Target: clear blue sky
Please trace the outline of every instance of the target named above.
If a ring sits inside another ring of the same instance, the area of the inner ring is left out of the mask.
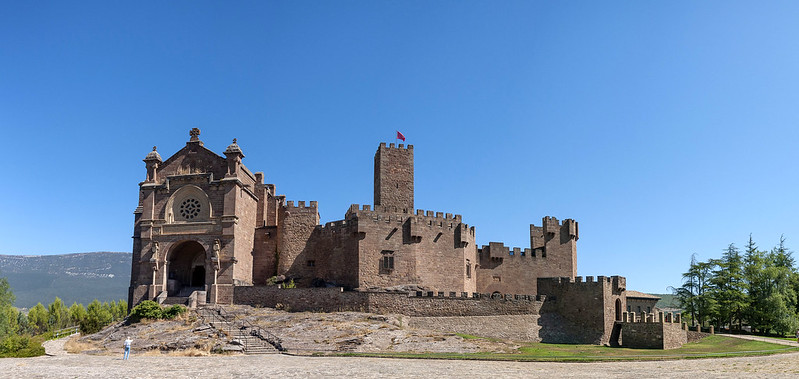
[[[5,2],[0,17],[0,125],[4,179],[0,192],[0,254],[53,254],[93,251],[129,251],[139,183],[146,175],[142,160],[155,144],[165,159],[184,145],[191,127],[200,127],[205,146],[220,154],[237,137],[249,169],[262,172],[290,200],[319,200],[322,221],[341,219],[350,203],[372,204],[372,158],[379,141],[393,142],[394,130],[401,130],[415,147],[417,208],[462,214],[466,223],[476,226],[479,245],[498,240],[513,246],[528,247],[528,225],[548,215],[579,220],[578,275],[626,275],[629,289],[661,293],[678,284],[693,252],[702,260],[718,256],[730,241],[742,246],[750,232],[762,248],[772,248],[784,232],[789,247],[799,247],[797,184],[799,95],[799,2],[593,1],[489,1],[143,2],[15,2]]]

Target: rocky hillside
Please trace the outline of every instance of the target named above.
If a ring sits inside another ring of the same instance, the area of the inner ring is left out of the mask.
[[[46,305],[53,301],[56,296],[61,298],[69,307],[74,301],[86,305],[96,298],[101,301],[107,301],[123,299],[127,300],[127,294],[130,278],[131,253],[114,252],[95,252],[60,255],[0,255],[0,277],[6,277],[17,299],[14,306],[21,308],[29,308],[40,302]]]

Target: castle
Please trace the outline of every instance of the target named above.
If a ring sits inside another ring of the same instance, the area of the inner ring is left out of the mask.
[[[626,280],[622,277],[576,277],[576,242],[580,235],[577,221],[544,217],[540,226],[530,225],[530,248],[512,248],[493,242],[479,248],[475,242],[475,228],[462,222],[462,215],[414,209],[414,145],[380,143],[374,157],[374,206],[352,204],[341,220],[321,225],[316,201],[291,201],[277,194],[275,185],[265,183],[263,172],[252,173],[242,162],[245,154],[234,139],[221,156],[204,147],[199,129],[193,128],[186,146],[164,161],[155,149],[145,156],[146,180],[140,183],[139,201],[135,213],[129,305],[148,300],[202,303],[263,305],[290,304],[294,310],[337,310],[350,309],[401,313],[419,317],[464,317],[479,317],[473,321],[476,328],[487,317],[515,315],[534,317],[534,331],[522,331],[526,339],[559,342],[618,343],[622,325],[643,319],[651,321],[662,345],[668,324],[663,315],[628,313],[626,309]],[[273,284],[277,282],[293,282],[298,288],[288,291]]]

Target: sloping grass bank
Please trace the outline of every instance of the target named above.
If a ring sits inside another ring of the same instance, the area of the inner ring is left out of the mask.
[[[343,353],[335,355],[350,356],[442,359],[481,360],[538,361],[581,361],[586,362],[597,361],[638,360],[691,359],[700,358],[738,356],[754,356],[799,351],[799,348],[759,341],[753,341],[714,335],[696,342],[685,344],[682,348],[667,350],[616,348],[592,345],[553,344],[539,343],[525,343],[514,353],[356,353]]]

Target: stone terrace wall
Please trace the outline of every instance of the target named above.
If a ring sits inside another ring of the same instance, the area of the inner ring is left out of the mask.
[[[426,329],[447,332],[463,333],[483,337],[530,342],[540,342],[539,332],[540,328],[538,315],[501,315],[497,316],[469,316],[447,317],[410,317],[408,323],[409,328]]]
[[[291,311],[319,311],[323,312],[346,311],[359,311],[386,314],[402,314],[410,316],[485,316],[508,315],[537,315],[544,300],[543,297],[520,295],[491,296],[487,294],[473,294],[467,297],[462,294],[449,293],[453,296],[430,296],[426,293],[421,296],[410,296],[404,293],[386,293],[345,291],[341,288],[305,288],[283,289],[272,286],[236,286],[234,292],[234,304],[271,307],[281,304]]]
[[[622,346],[632,348],[669,349],[679,348],[687,342],[687,335],[686,331],[682,329],[681,324],[677,323],[647,322],[623,322],[622,325]]]
[[[682,329],[682,325],[678,323],[663,323],[663,349],[672,349],[681,347],[683,344],[687,343],[687,334],[686,330]]]

